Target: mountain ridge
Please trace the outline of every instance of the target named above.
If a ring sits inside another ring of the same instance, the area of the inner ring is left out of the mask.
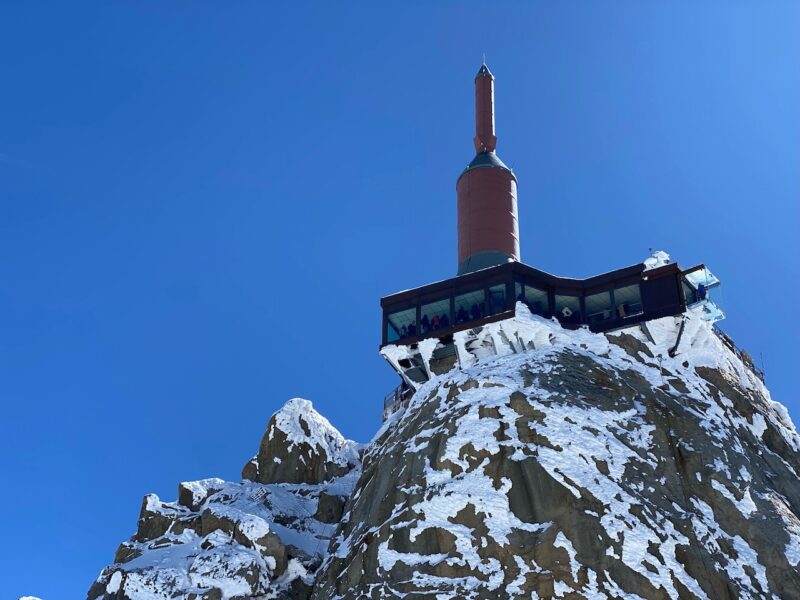
[[[698,315],[662,319],[608,334],[569,330],[518,309],[519,318],[485,326],[471,343],[475,362],[436,376],[419,388],[407,407],[392,415],[365,447],[344,440],[309,404],[291,401],[270,420],[257,456],[245,465],[242,484],[227,483],[226,491],[195,495],[173,523],[199,518],[200,527],[192,530],[194,543],[260,553],[264,567],[253,557],[255,577],[223,569],[229,578],[248,581],[249,589],[226,587],[222,578],[192,576],[192,563],[185,566],[187,598],[498,598],[797,598],[800,587],[800,440],[785,408],[772,400],[761,379]],[[156,586],[150,597],[125,590],[129,578],[154,578],[165,570],[152,565],[137,572],[127,562],[106,567],[89,598],[167,598]],[[273,538],[247,536],[248,510],[264,521]],[[163,518],[158,527],[131,544],[144,554],[154,551],[152,534],[165,535]],[[303,501],[307,514],[275,507],[285,494]],[[256,506],[242,510],[240,498],[266,488]],[[161,506],[153,500],[143,510],[138,535],[148,528],[146,515]],[[221,507],[231,505],[240,513],[219,516]],[[218,532],[229,532],[224,544]],[[200,490],[215,486],[197,483]]]

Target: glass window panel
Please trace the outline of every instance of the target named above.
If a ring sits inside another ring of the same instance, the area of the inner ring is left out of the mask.
[[[489,305],[491,315],[499,314],[507,310],[506,293],[506,284],[501,284],[489,288]]]
[[[455,322],[458,324],[482,318],[485,316],[485,295],[483,290],[478,290],[455,296]]]
[[[387,318],[387,344],[404,338],[415,336],[417,332],[416,327],[416,307],[407,309],[389,314]]]
[[[450,327],[451,322],[450,313],[450,298],[440,300],[422,305],[420,316],[420,330],[423,335],[433,331]]]
[[[555,313],[558,319],[563,323],[580,324],[582,320],[580,305],[580,298],[576,296],[560,295],[555,295]]]
[[[516,300],[525,303],[528,307],[532,314],[547,316],[549,309],[549,300],[547,291],[530,285],[517,282],[515,285],[515,296]]]
[[[614,293],[617,315],[619,318],[623,318],[642,313],[643,309],[639,284],[636,284],[616,289]]]
[[[614,318],[614,308],[611,301],[611,293],[608,291],[599,293],[587,295],[584,301],[588,324],[600,323]]]
[[[548,292],[525,284],[525,302],[533,314],[546,316],[549,311]]]
[[[683,279],[682,284],[687,304],[688,305],[693,304],[698,301],[696,290]]]

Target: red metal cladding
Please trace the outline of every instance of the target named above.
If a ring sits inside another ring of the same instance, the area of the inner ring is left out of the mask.
[[[478,154],[457,182],[458,224],[458,250],[459,274],[510,261],[519,261],[520,257],[516,178],[494,153],[497,140],[494,127],[494,77],[484,64],[475,78],[476,132],[474,143]]]
[[[498,252],[504,254],[510,259],[519,261],[520,253],[517,202],[517,186],[513,174],[505,168],[473,168],[463,174],[457,184],[458,214],[458,260],[460,265],[469,257],[480,252]]]
[[[487,67],[483,65],[475,77],[476,132],[474,143],[476,153],[495,151],[497,139],[495,134],[494,111],[494,79]]]

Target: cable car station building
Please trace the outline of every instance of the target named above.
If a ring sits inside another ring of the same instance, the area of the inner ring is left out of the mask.
[[[383,314],[381,352],[404,381],[384,402],[384,418],[418,386],[436,374],[444,373],[459,364],[458,348],[453,335],[459,332],[477,332],[488,324],[514,318],[520,302],[534,315],[557,319],[563,327],[573,329],[585,326],[598,333],[626,327],[649,320],[683,313],[690,307],[698,307],[706,319],[717,321],[725,317],[711,298],[711,291],[720,283],[702,264],[683,271],[677,263],[655,259],[585,279],[558,277],[524,264],[520,260],[516,175],[497,157],[494,121],[494,77],[484,63],[475,77],[476,131],[474,142],[476,156],[461,174],[456,182],[458,221],[458,273],[454,278],[394,294],[381,299]]]

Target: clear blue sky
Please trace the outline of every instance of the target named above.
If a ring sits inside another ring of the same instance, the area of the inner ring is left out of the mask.
[[[772,394],[800,421],[796,376],[800,162],[800,5],[793,3],[680,2],[524,3],[450,2],[319,6],[238,2],[47,3],[18,1],[0,7],[0,422],[0,587],[4,598],[26,593],[54,600],[80,598],[119,544],[134,532],[141,497],[149,491],[174,500],[178,481],[214,476],[234,479],[257,447],[269,415],[293,395],[308,398],[348,437],[367,442],[380,423],[381,399],[397,379],[378,354],[381,295],[453,276],[456,268],[454,179],[472,156],[472,81],[484,51],[496,78],[498,153],[519,175],[522,260],[555,274],[581,277],[640,262],[650,247],[665,249],[685,266],[704,261],[723,279],[728,319],[722,327],[757,358],[763,351]]]

